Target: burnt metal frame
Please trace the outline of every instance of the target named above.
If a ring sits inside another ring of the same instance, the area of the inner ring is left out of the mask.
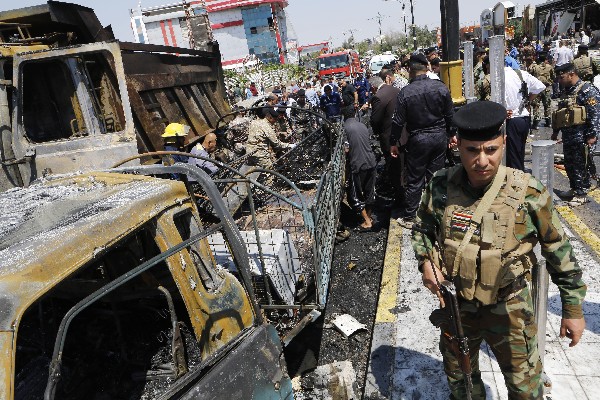
[[[65,315],[62,320],[57,333],[52,359],[50,363],[50,372],[44,395],[44,400],[52,400],[55,396],[56,386],[60,379],[60,370],[62,355],[68,329],[72,321],[78,314],[96,301],[167,258],[200,240],[219,230],[223,230],[231,247],[232,254],[238,264],[242,282],[250,299],[255,317],[255,324],[263,324],[263,319],[254,294],[249,273],[249,260],[240,234],[235,223],[226,208],[215,185],[206,173],[198,168],[182,164],[171,166],[149,166],[134,168],[123,168],[112,172],[147,174],[161,174],[180,173],[193,177],[196,181],[201,183],[206,193],[211,200],[213,207],[221,222],[155,256],[92,293],[72,307]]]

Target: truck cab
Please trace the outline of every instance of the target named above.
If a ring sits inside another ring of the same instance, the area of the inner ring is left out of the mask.
[[[344,51],[319,55],[318,60],[319,76],[323,79],[327,79],[332,76],[339,79],[351,76],[356,73],[362,72],[359,56],[357,52],[352,50],[344,50]]]
[[[248,276],[249,261],[239,233],[208,175],[202,178],[218,218],[208,222],[201,217],[183,182],[108,171],[60,175],[38,181],[26,188],[15,188],[0,195],[0,399],[158,398],[163,399],[223,399],[238,398],[293,399],[291,382],[285,370],[280,339],[275,328],[263,321]],[[218,232],[222,235],[226,248],[239,271],[238,277],[216,263],[207,237]]]

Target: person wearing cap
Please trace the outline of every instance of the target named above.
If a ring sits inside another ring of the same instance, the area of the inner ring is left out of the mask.
[[[358,73],[355,79],[353,84],[358,94],[358,102],[360,107],[366,104],[368,105],[369,98],[370,92],[370,85],[368,80],[363,73]]]
[[[600,74],[600,69],[594,61],[588,54],[588,46],[583,44],[578,46],[578,56],[574,58],[573,63],[577,71],[579,78],[584,81],[591,82],[593,81],[595,75]]]
[[[324,87],[324,94],[320,98],[320,107],[324,112],[328,120],[333,121],[339,121],[341,117],[341,113],[342,101],[340,94],[333,91],[332,87],[327,83]]]
[[[581,80],[574,65],[569,63],[555,68],[560,84],[563,90],[553,117],[553,129],[552,140],[557,140],[559,132],[562,133],[562,138],[565,170],[569,179],[570,190],[557,192],[558,196],[569,201],[569,205],[576,206],[588,202],[587,193],[591,188],[591,177],[597,178],[594,161],[590,154],[590,148],[595,145],[600,137],[600,91],[590,83]],[[564,119],[563,115],[573,115]],[[582,107],[585,113],[581,112]]]
[[[486,56],[486,53],[484,48],[479,47],[474,50],[475,65],[474,70],[474,80],[476,85],[481,80],[485,77],[485,75],[483,71],[483,60]]]
[[[505,66],[504,70],[505,80],[505,102],[507,110],[506,139],[506,165],[509,167],[524,170],[525,148],[526,141],[530,132],[531,120],[528,104],[540,93],[546,89],[546,85],[526,71]]]
[[[534,61],[528,68],[528,72],[547,87],[535,98],[531,102],[533,118],[532,125],[532,129],[537,129],[542,116],[541,106],[545,108],[543,114],[546,127],[550,127],[551,111],[551,96],[552,86],[556,78],[554,69],[547,57],[546,53],[542,52],[538,54],[538,62]]]
[[[254,120],[250,123],[248,137],[246,144],[246,153],[250,155],[248,159],[248,165],[257,166],[268,169],[272,167],[275,157],[274,152],[290,149],[294,147],[292,144],[284,143],[279,140],[275,131],[274,126],[280,115],[273,107],[264,107],[263,112],[264,118]]]
[[[190,153],[195,156],[200,156],[206,158],[210,158],[210,155],[214,153],[217,149],[217,138],[214,132],[210,131],[201,138],[198,144],[194,146]],[[188,164],[194,165],[199,168],[200,168],[208,174],[211,175],[217,172],[219,168],[213,163],[209,161],[193,157],[188,157]]]
[[[406,166],[406,183],[402,208],[399,223],[406,228],[410,228],[414,220],[422,190],[426,182],[435,172],[444,167],[446,152],[449,142],[454,143],[451,127],[453,112],[453,104],[449,90],[441,81],[428,78],[426,74],[428,70],[428,61],[422,53],[410,56],[409,67],[411,82],[401,90],[397,97],[391,132],[390,153],[392,157],[396,158],[400,155],[399,142],[405,126],[409,136],[407,141],[405,158]]]
[[[490,65],[489,56],[485,56],[482,60],[481,65],[481,71],[484,77],[475,83],[475,94],[478,100],[482,100],[489,101],[491,98],[491,86]]]
[[[190,126],[178,123],[169,123],[161,136],[163,138],[164,146],[164,151],[185,152],[185,140],[190,130]],[[185,155],[169,155],[163,156],[163,165],[172,165],[177,162],[182,163],[187,163],[188,159]]]
[[[560,336],[570,338],[570,348],[578,343],[585,328],[582,306],[587,289],[582,279],[582,272],[568,238],[563,230],[550,193],[541,182],[529,174],[501,165],[505,140],[501,130],[506,117],[506,109],[497,103],[481,101],[464,105],[454,116],[453,122],[457,129],[458,149],[462,163],[436,173],[426,187],[417,214],[417,219],[411,238],[423,284],[443,303],[437,282],[450,281],[455,285],[462,324],[468,343],[472,371],[473,399],[485,399],[485,388],[479,367],[479,351],[482,341],[486,342],[499,364],[508,392],[508,399],[543,399],[542,367],[537,346],[537,331],[530,287],[532,267],[538,265],[533,249],[539,242],[552,282],[558,286],[562,305]],[[440,335],[440,348],[452,399],[467,399],[463,375],[458,360],[446,336]]]

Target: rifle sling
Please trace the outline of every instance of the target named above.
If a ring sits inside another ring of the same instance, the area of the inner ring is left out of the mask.
[[[500,166],[491,186],[482,198],[475,211],[471,219],[469,227],[458,248],[454,261],[451,275],[454,279],[458,273],[462,259],[462,254],[465,248],[470,241],[475,231],[480,224],[484,214],[488,211],[494,200],[497,196],[504,182],[507,172],[505,166],[501,165]]]

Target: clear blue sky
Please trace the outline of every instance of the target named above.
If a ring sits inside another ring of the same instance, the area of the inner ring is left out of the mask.
[[[376,37],[379,31],[378,22],[369,19],[376,17],[379,11],[384,17],[382,21],[382,32],[404,31],[402,20],[402,2],[397,0],[289,0],[287,11],[301,44],[308,44],[332,39],[335,44],[340,44],[349,34],[349,30],[354,29],[354,37],[358,40]],[[72,2],[93,8],[103,25],[111,24],[118,39],[125,41],[132,41],[133,37],[130,26],[129,9],[137,7],[138,0],[77,0]],[[431,29],[440,25],[439,0],[414,0],[416,25],[428,25]],[[481,11],[487,7],[492,8],[498,0],[459,0],[460,25],[471,24],[478,21]],[[14,1],[2,0],[0,6],[3,10],[41,4],[45,1],[31,0],[20,0]],[[177,0],[141,0],[142,8],[172,3]],[[406,8],[407,22],[410,23],[410,15],[409,0],[405,0],[407,4]],[[530,0],[530,4],[540,4],[545,0]]]

